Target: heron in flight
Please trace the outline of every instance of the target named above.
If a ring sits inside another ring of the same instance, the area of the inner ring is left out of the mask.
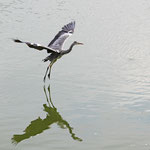
[[[74,33],[75,25],[75,21],[74,21],[72,22],[71,22],[67,24],[62,27],[61,31],[59,31],[52,41],[47,45],[49,46],[44,46],[40,44],[35,43],[27,42],[17,39],[13,39],[14,42],[20,43],[24,43],[31,48],[32,48],[36,49],[40,51],[45,50],[46,50],[48,51],[46,52],[51,54],[44,59],[43,60],[44,62],[49,61],[50,61],[50,63],[47,68],[46,71],[45,76],[44,74],[44,78],[43,81],[44,79],[44,83],[47,75],[47,72],[48,74],[48,77],[50,79],[51,70],[52,66],[57,60],[58,59],[62,57],[64,55],[70,53],[73,47],[73,46],[78,45],[82,45],[84,44],[76,41],[73,42],[67,50],[64,50],[63,47],[64,43],[68,37],[69,37]],[[48,71],[50,72],[48,73]]]

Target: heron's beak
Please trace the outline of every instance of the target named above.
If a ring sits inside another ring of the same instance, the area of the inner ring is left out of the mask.
[[[76,44],[80,45],[84,45],[85,44],[79,42]]]

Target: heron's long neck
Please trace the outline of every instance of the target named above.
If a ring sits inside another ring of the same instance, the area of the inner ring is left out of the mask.
[[[72,43],[69,48],[68,50],[63,51],[62,55],[63,54],[69,54],[67,53],[71,52],[72,49],[75,44],[73,43]]]

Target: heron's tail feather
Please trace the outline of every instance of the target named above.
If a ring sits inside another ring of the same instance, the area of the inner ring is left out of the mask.
[[[50,62],[50,56],[47,56],[46,58],[41,61],[45,62],[49,60]]]
[[[44,62],[48,61],[48,59],[44,58],[46,59],[41,60]]]

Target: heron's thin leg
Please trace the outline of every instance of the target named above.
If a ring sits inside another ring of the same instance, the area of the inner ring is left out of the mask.
[[[48,77],[50,80],[51,70],[52,65],[49,66],[49,72]]]
[[[45,82],[46,77],[49,67],[49,65],[46,70],[46,71],[43,81]]]
[[[57,58],[55,59],[50,63],[49,68],[49,72],[48,77],[50,80],[51,70],[51,69],[53,65],[57,60]]]

